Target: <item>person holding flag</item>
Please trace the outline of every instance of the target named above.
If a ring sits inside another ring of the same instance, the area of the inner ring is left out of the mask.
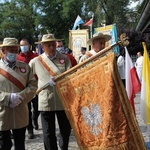
[[[67,150],[68,148],[69,138],[71,131],[71,127],[68,119],[64,110],[64,108],[57,91],[56,90],[56,83],[54,82],[54,78],[72,67],[71,62],[68,56],[60,53],[56,50],[56,41],[59,41],[59,39],[56,39],[54,35],[54,34],[49,33],[51,34],[44,34],[41,41],[35,43],[41,43],[44,53],[35,58],[31,60],[29,64],[34,74],[37,75],[38,79],[38,88],[40,89],[44,85],[48,83],[48,86],[44,89],[38,94],[39,98],[39,109],[41,116],[41,118],[43,133],[44,146],[45,150],[57,150],[58,148],[57,144],[56,131],[56,124],[55,117],[56,115],[62,139],[62,145],[59,145],[61,149]]]
[[[111,36],[107,34],[99,33],[97,34],[95,34],[94,37],[93,37],[87,41],[88,46],[89,45],[93,45],[92,46],[93,49],[89,51],[87,51],[85,55],[84,55],[80,58],[79,63],[80,63],[92,56],[96,55],[98,52],[105,48],[105,43],[111,39]]]

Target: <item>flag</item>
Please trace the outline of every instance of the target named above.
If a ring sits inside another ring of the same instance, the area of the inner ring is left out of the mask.
[[[61,79],[57,81],[56,87],[65,111],[68,118],[75,134],[79,149],[90,150],[98,149],[105,150],[111,149],[116,150],[116,149],[123,150],[146,150],[145,143],[140,131],[139,126],[136,119],[127,96],[125,89],[122,85],[122,80],[121,82],[120,76],[117,70],[117,65],[115,59],[115,55],[112,51],[106,55],[102,57],[98,58],[91,63],[80,66],[81,68],[70,73],[64,75]]]
[[[79,15],[78,15],[76,19],[73,27],[72,30],[76,30],[76,27],[80,24],[84,24],[84,22]]]
[[[146,124],[150,124],[150,62],[148,53],[146,48],[146,44],[144,42],[142,43],[144,50],[143,66],[142,73],[142,81],[141,94],[141,98],[140,109],[141,115],[143,119]]]
[[[111,39],[109,43],[112,44],[113,44],[118,41],[118,36],[116,24],[111,24],[113,25],[108,25],[104,27],[102,27],[94,28],[94,34],[96,34],[100,32],[102,32],[102,33],[111,35],[112,38]],[[119,55],[119,46],[117,46],[115,47],[114,48],[115,53]]]
[[[125,57],[126,55],[125,60],[125,72],[126,84],[126,88],[127,94],[133,109],[133,110],[135,114],[135,108],[134,103],[135,93],[136,95],[139,91],[140,93],[141,88],[141,84],[139,79],[135,68],[129,55],[127,48],[125,46],[125,55],[126,53]]]
[[[112,32],[110,32],[111,37],[112,35],[111,44],[112,44],[118,41],[118,36],[116,24],[113,24],[112,27]],[[119,54],[119,46],[115,46],[117,47],[114,47],[114,50],[116,54]]]
[[[93,16],[89,21],[84,24],[84,26],[92,26],[93,22]]]

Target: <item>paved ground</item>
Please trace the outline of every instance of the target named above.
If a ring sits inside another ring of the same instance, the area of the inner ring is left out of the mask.
[[[26,134],[26,150],[44,150],[43,145],[42,135],[42,131],[40,121],[40,117],[39,120],[40,127],[38,131],[35,130],[34,132],[35,134],[35,138],[31,140],[28,140],[28,139]],[[140,128],[146,143],[150,141],[150,136],[149,134],[150,132],[147,132],[147,127],[144,123],[140,115],[140,94],[138,94],[135,99],[136,115]],[[77,150],[79,149],[74,136],[73,132],[72,132],[70,137],[69,146],[69,150]],[[57,136],[59,132],[58,128],[57,127]]]

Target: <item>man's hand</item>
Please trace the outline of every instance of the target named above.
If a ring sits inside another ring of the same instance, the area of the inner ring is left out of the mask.
[[[17,106],[21,103],[23,102],[21,101],[25,99],[24,98],[18,94],[16,93],[11,93],[10,99],[10,103],[9,107],[11,108],[15,108]]]
[[[54,82],[54,78],[56,77],[52,76],[51,75],[50,80],[49,82],[50,86],[55,86],[57,84]]]

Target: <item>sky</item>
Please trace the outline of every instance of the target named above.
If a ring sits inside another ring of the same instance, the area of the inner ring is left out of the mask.
[[[133,9],[139,4],[141,4],[142,0],[140,0],[136,2],[131,2],[131,5],[130,3],[129,8],[133,8]]]

